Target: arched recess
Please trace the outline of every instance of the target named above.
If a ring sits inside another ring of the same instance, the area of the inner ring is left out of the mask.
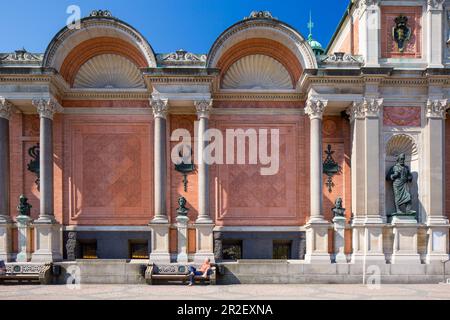
[[[62,74],[62,75],[71,86],[78,71],[84,63],[99,55],[106,54],[116,54],[124,57],[131,61],[138,67],[156,67],[156,60],[154,52],[147,40],[135,29],[121,20],[111,17],[92,16],[81,20],[81,28],[75,29],[63,28],[52,40],[46,50],[43,62],[43,67],[53,68]]]
[[[398,155],[405,154],[406,158],[406,164],[410,169],[413,176],[413,180],[410,184],[410,191],[412,198],[412,210],[418,211],[418,216],[420,219],[421,209],[419,195],[419,164],[419,150],[415,139],[411,135],[400,133],[402,134],[395,134],[389,137],[386,143],[385,152],[386,156],[385,161],[385,177],[387,178],[390,168],[395,165]],[[392,182],[386,179],[385,184],[385,210],[386,214],[391,214],[395,212],[394,199],[392,186]]]
[[[223,78],[228,69],[238,60],[253,54],[257,54],[266,55],[276,60],[284,66],[289,72],[295,87],[304,70],[309,69],[317,69],[317,60],[312,50],[303,36],[297,31],[285,23],[271,17],[257,17],[243,20],[235,24],[222,33],[217,39],[213,45],[208,55],[207,63],[207,67],[221,69],[221,78]]]

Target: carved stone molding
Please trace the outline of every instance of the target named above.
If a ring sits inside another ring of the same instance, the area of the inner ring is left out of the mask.
[[[3,97],[0,97],[0,118],[4,118],[5,119],[10,120],[10,119],[12,112],[12,105],[8,100]]]
[[[43,54],[31,53],[29,52],[25,49],[19,49],[21,50],[17,50],[12,53],[0,54],[0,64],[23,64],[32,63],[41,64],[43,59]]]
[[[272,19],[277,20],[277,18],[274,18],[271,13],[272,12],[266,11],[253,11],[248,17],[244,18],[244,20],[251,19]]]
[[[33,99],[32,104],[36,107],[39,114],[41,118],[47,118],[51,120],[53,120],[54,114],[58,112],[63,112],[64,110],[55,99],[51,98],[44,99],[40,98],[42,99]]]
[[[427,102],[426,109],[426,117],[429,118],[433,118],[446,119],[446,111],[448,107],[448,100],[444,99],[442,100],[436,99],[438,100],[433,100],[429,99]]]
[[[369,117],[373,118],[375,117],[379,117],[381,107],[383,103],[383,99],[374,99],[376,98],[368,99],[365,98],[361,101],[355,101],[351,107],[347,111],[347,113],[350,117],[351,123],[356,119],[364,119]]]
[[[195,104],[194,102],[197,113],[198,119],[205,118],[209,119],[212,108],[213,100],[211,99],[209,100],[196,101]]]
[[[167,117],[168,109],[169,105],[168,103],[168,99],[151,99],[151,105],[153,110],[153,114],[155,118],[161,118],[166,119]]]
[[[446,0],[427,0],[427,7],[428,11],[433,10],[443,10],[443,5],[445,1]]]
[[[175,52],[167,54],[157,54],[157,60],[159,64],[164,65],[178,66],[179,65],[206,65],[207,56],[203,54],[196,54],[180,49]]]
[[[94,10],[90,12],[90,17],[97,17],[110,18],[112,17],[112,13],[110,11],[106,10]]]
[[[315,98],[308,100],[305,109],[305,113],[309,116],[311,120],[316,119],[322,119],[323,115],[323,114],[328,103],[328,101],[326,100],[313,99]]]

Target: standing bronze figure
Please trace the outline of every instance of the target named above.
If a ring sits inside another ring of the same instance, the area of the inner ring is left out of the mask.
[[[405,163],[406,158],[405,154],[400,154],[397,158],[396,163],[389,171],[387,176],[387,180],[393,182],[393,187],[394,199],[396,211],[393,215],[415,215],[415,211],[411,210],[412,200],[411,194],[409,190],[409,184],[413,179],[410,169]],[[400,210],[403,205],[405,207],[405,211]]]

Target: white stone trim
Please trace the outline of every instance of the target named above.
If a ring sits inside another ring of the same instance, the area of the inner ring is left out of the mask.
[[[53,120],[54,114],[58,112],[62,113],[63,111],[64,113],[64,108],[60,106],[58,102],[53,98],[47,98],[49,99],[42,98],[38,98],[40,99],[34,99],[32,100],[32,104],[37,108],[37,112],[38,112],[41,118],[46,118],[52,120]]]
[[[153,114],[155,118],[161,118],[165,119],[167,118],[168,108],[168,104],[169,100],[167,99],[151,99],[150,102],[153,110]]]
[[[212,109],[213,100],[211,98],[210,100],[206,100],[196,101],[194,102],[195,108],[196,106],[197,115],[199,119],[204,118],[209,119]]]
[[[316,98],[310,98],[307,102],[305,109],[305,114],[309,116],[311,120],[316,119],[322,119],[323,115],[328,103],[328,100],[323,100]]]

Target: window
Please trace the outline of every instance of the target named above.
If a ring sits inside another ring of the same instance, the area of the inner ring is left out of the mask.
[[[222,244],[222,250],[223,260],[237,260],[242,259],[242,241],[238,240],[224,240]]]
[[[291,259],[291,251],[292,241],[286,240],[288,241],[282,240],[277,240],[273,242],[273,259],[282,260],[287,260]]]
[[[129,244],[129,258],[132,259],[149,259],[148,241],[143,240],[141,241],[130,241]]]
[[[92,240],[86,241],[88,240],[86,240],[80,241],[81,258],[84,259],[96,259],[98,258],[97,253],[97,242],[96,240]]]

